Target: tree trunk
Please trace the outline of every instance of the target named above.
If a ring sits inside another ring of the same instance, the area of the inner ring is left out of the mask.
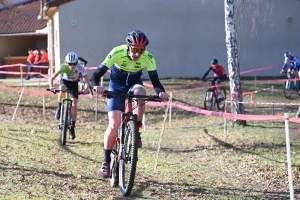
[[[224,0],[225,12],[225,24],[226,40],[226,44],[228,60],[228,68],[230,84],[230,95],[233,106],[232,108],[233,108],[232,112],[236,114],[245,114],[244,111],[244,107],[243,103],[238,103],[243,101],[241,83],[240,76],[239,61],[238,56],[238,52],[236,36],[235,25],[233,20],[234,12],[234,0]],[[245,126],[247,121],[243,120],[234,120],[235,123],[239,125]]]

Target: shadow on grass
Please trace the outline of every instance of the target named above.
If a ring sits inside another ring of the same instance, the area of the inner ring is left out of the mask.
[[[207,199],[219,199],[217,198],[224,199],[225,197],[237,199],[258,199],[256,200],[263,199],[290,199],[290,192],[267,192],[263,190],[239,189],[227,187],[218,187],[200,186],[196,184],[192,184],[185,182],[181,182],[175,183],[169,182],[163,183],[151,180],[152,181],[143,181],[135,180],[135,187],[131,194],[131,198],[137,198],[143,195],[143,191],[151,191],[157,197],[152,199],[157,199],[158,197],[163,198],[171,198],[178,199],[176,198]],[[294,194],[300,194],[300,193],[297,189]],[[123,199],[122,197],[117,199]]]
[[[222,146],[228,149],[228,148],[233,149],[240,152],[250,154],[259,156],[267,160],[272,161],[278,163],[287,163],[280,161],[271,159],[261,155],[261,154],[252,151],[237,147],[233,145],[220,140],[217,138],[208,133],[207,129],[204,129],[204,132],[216,142],[221,146]],[[247,148],[250,149],[258,149],[256,148],[263,149],[270,149],[268,150],[275,149],[285,149],[287,145],[283,144],[276,144],[258,143],[260,144],[248,145],[247,144]],[[296,147],[294,148],[300,149],[300,145],[291,145],[291,147]],[[294,165],[298,167],[300,166],[296,165]]]
[[[58,177],[66,179],[74,177],[74,175],[70,173],[61,173],[57,172],[60,170],[50,170],[40,169],[32,167],[17,165],[16,164],[12,167],[9,166],[12,164],[1,163],[0,166],[0,170],[4,172],[13,171],[19,171],[20,176],[21,175],[30,177],[34,175],[34,174],[53,175],[57,176]],[[81,176],[81,179],[84,180],[95,180],[95,177]],[[108,180],[98,179],[101,180],[102,182],[106,182]],[[98,180],[97,177],[96,179]]]

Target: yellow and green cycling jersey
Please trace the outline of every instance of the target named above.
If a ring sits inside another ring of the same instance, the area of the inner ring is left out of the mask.
[[[157,94],[165,91],[159,79],[158,74],[156,68],[156,64],[155,60],[153,56],[150,52],[146,50],[140,57],[136,62],[132,60],[129,55],[129,49],[127,45],[123,45],[113,48],[112,50],[98,68],[93,74],[91,78],[91,82],[93,86],[99,86],[99,82],[101,77],[106,73],[108,69],[111,69],[111,72],[109,84],[109,89],[118,90],[118,92],[126,92],[133,86],[137,84],[143,85],[141,78],[143,69],[146,69],[154,89]]]
[[[138,61],[133,61],[129,58],[127,45],[122,45],[114,48],[112,50],[101,64],[99,67],[105,70],[111,69],[111,74],[110,79],[113,83],[118,84],[122,84],[131,85],[135,83],[140,80],[142,73],[143,69],[147,69],[149,76],[157,74],[156,68],[156,64],[155,60],[153,56],[150,52],[146,50],[141,56]]]

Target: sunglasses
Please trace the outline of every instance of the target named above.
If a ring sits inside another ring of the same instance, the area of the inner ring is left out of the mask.
[[[138,53],[143,54],[145,50],[145,48],[141,49],[130,47],[130,49],[131,53],[135,54]]]
[[[76,66],[78,64],[76,63],[68,63],[69,66]]]

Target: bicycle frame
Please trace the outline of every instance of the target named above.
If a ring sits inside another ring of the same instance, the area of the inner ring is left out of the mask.
[[[210,86],[208,90],[205,92],[204,101],[204,109],[207,110],[212,110],[212,108],[216,103],[217,105],[218,110],[223,110],[225,106],[226,92],[225,88],[221,87],[218,87],[223,97],[223,99],[218,99],[218,96],[219,94],[216,86],[214,85],[215,86]]]
[[[110,183],[111,187],[119,185],[121,194],[124,196],[129,196],[133,187],[135,176],[138,157],[137,140],[137,115],[133,113],[133,106],[134,98],[139,98],[145,101],[159,101],[160,103],[159,97],[138,95],[134,95],[133,90],[126,94],[122,94],[109,91],[105,91],[104,95],[108,98],[113,98],[114,95],[119,95],[124,97],[127,101],[124,112],[122,112],[121,120],[121,124],[116,136],[116,142],[113,149],[111,156],[110,169],[111,169],[110,178]],[[128,166],[126,173],[125,170]]]
[[[69,104],[68,108],[70,112],[68,112],[70,117],[68,117],[68,129],[70,128],[72,120],[72,107],[73,101],[70,97],[70,93],[68,92],[66,92],[66,97],[62,99],[61,111],[60,118],[60,122],[59,126],[61,126],[58,128],[62,129],[61,125],[63,125],[63,121],[65,105],[68,104]]]
[[[66,94],[65,98],[62,99],[60,118],[59,120],[58,129],[61,130],[61,141],[63,146],[64,144],[65,146],[66,142],[67,131],[70,130],[72,122],[72,111],[73,101],[70,97],[71,90],[68,89],[63,91],[61,90],[55,90],[54,92],[52,91],[54,94],[57,92],[65,92]],[[47,91],[51,91],[50,89],[47,89]],[[79,92],[78,94],[83,94]]]
[[[299,86],[299,82],[294,74],[289,74],[291,75],[287,76],[288,74],[289,73],[285,72],[284,71],[283,76],[286,76],[288,79],[284,82],[283,87],[284,96],[287,98],[291,98],[292,94],[294,93],[294,94],[298,93],[299,95],[299,90],[300,90]]]

